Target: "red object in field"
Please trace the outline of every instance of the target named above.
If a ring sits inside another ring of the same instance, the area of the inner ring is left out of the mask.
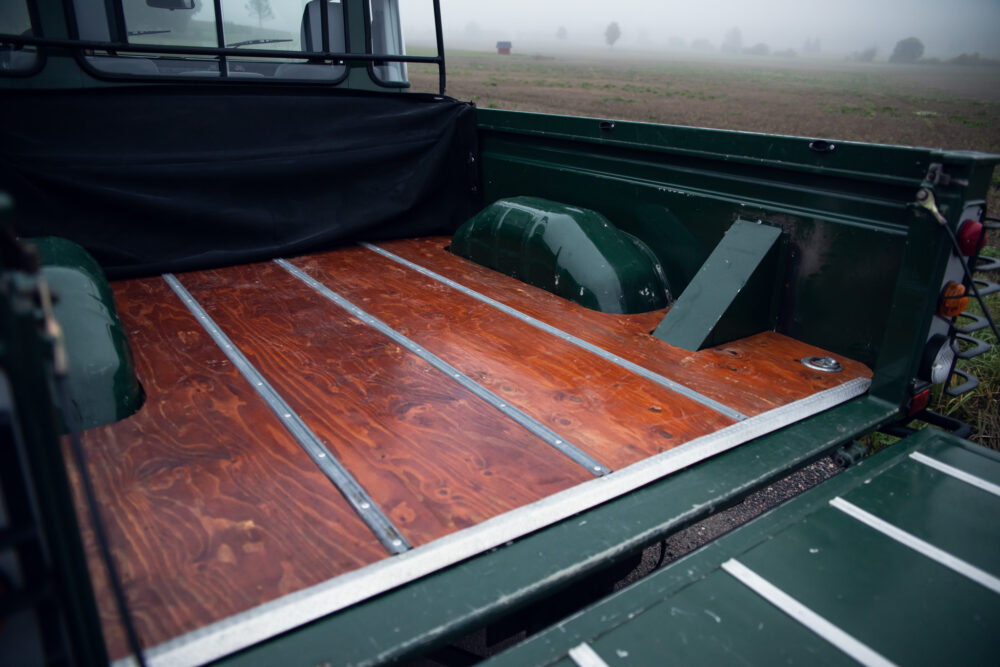
[[[927,407],[930,396],[930,388],[927,388],[915,394],[908,405],[907,414],[908,417],[912,417],[919,412]]]
[[[498,54],[503,55],[510,55],[511,53],[512,43],[509,41],[498,41],[497,44],[497,50]]]
[[[969,219],[963,222],[959,228],[957,238],[962,254],[967,257],[974,255],[981,249],[985,238],[983,234],[983,225],[977,221]]]

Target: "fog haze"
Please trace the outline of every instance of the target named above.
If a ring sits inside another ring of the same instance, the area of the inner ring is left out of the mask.
[[[527,49],[568,47],[607,48],[603,32],[612,21],[619,23],[622,35],[614,48],[634,50],[689,47],[695,40],[706,40],[717,50],[731,27],[740,29],[744,48],[763,42],[773,50],[793,49],[800,52],[806,39],[820,39],[822,55],[844,55],[873,46],[886,58],[898,40],[916,35],[926,47],[925,57],[945,57],[974,52],[993,57],[1000,56],[1000,0],[954,0],[950,2],[919,0],[704,0],[694,2],[670,0],[617,0],[613,2],[592,0],[441,0],[446,46],[454,48],[490,48],[496,40],[510,40]],[[410,39],[426,39],[431,28],[430,11],[416,8],[430,5],[429,0],[401,0]],[[561,27],[565,29],[563,39],[556,38]]]

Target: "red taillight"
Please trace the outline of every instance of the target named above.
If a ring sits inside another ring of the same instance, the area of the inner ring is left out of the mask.
[[[919,412],[923,410],[927,407],[931,393],[930,388],[926,388],[913,396],[908,406],[907,413],[907,417],[912,417]]]
[[[969,219],[964,221],[960,226],[957,237],[962,254],[967,257],[974,255],[980,250],[985,239],[983,233],[983,226],[980,222]]]

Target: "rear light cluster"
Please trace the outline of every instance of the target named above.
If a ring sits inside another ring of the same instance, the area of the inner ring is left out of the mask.
[[[967,372],[956,367],[956,361],[977,357],[990,349],[988,344],[969,335],[989,325],[984,317],[965,312],[969,304],[971,286],[961,267],[962,260],[954,254],[939,298],[936,321],[926,345],[919,375],[921,379],[935,385],[946,384],[944,391],[950,396],[957,396],[978,387],[978,380]],[[965,219],[959,226],[957,232],[958,249],[968,262],[969,269],[974,272],[997,269],[1000,261],[978,256],[984,244],[986,229],[996,225],[986,225],[970,217]],[[980,297],[1000,291],[1000,285],[977,277],[972,277]],[[911,399],[908,411],[911,415],[926,406],[926,396],[921,392]],[[951,381],[952,376],[958,376],[963,381],[954,387]]]

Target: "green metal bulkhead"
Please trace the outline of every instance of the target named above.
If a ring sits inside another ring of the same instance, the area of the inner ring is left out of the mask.
[[[647,312],[668,306],[672,299],[662,266],[652,251],[640,240],[616,228],[598,212],[533,197],[514,197],[494,202],[465,223],[454,235],[450,248],[453,253],[600,312],[622,314]]]
[[[115,308],[113,295],[99,265],[82,247],[66,239],[53,237],[29,239],[38,250],[42,273],[54,297],[53,311],[63,331],[69,364],[68,378],[72,407],[76,412],[76,422],[83,430],[120,420],[136,412],[142,405],[144,394],[136,375],[130,348]]]

